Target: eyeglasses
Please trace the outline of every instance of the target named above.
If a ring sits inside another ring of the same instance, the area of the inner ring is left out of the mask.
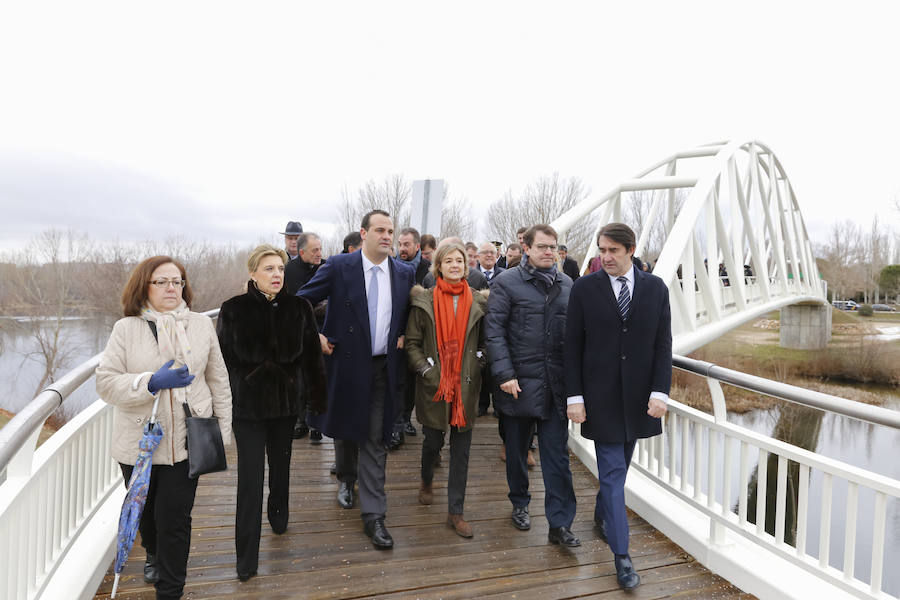
[[[161,278],[159,279],[150,281],[150,283],[158,288],[163,289],[167,288],[170,284],[177,288],[183,288],[186,284],[186,280],[180,279],[169,279]]]
[[[537,244],[534,247],[539,251],[537,252],[543,253],[549,250],[553,252],[557,251],[558,247],[557,245]]]

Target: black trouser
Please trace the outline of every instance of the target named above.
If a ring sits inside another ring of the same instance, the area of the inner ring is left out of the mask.
[[[236,569],[239,575],[248,575],[257,572],[261,525],[263,486],[266,457],[269,465],[267,514],[269,522],[274,532],[280,534],[286,530],[288,519],[288,497],[293,425],[297,419],[293,416],[255,421],[239,419],[233,420],[232,426],[237,447],[238,468],[237,503],[235,530],[235,539],[237,560]]]
[[[461,433],[456,427],[450,426],[450,463],[448,479],[448,513],[462,515],[467,482],[468,465],[472,435],[472,428]],[[433,481],[435,460],[444,444],[445,432],[437,429],[423,426],[424,439],[422,448],[421,469],[421,479],[427,484]]]
[[[485,365],[482,370],[482,381],[478,404],[479,412],[486,413],[490,406],[491,402],[491,395],[494,388],[494,384],[489,365]]]
[[[357,481],[358,466],[359,446],[356,441],[335,439],[333,439],[334,444],[336,475],[339,481],[352,484]]]
[[[505,428],[506,464],[507,478],[510,491],[508,496],[514,507],[520,508],[528,505],[531,498],[528,488],[527,454],[532,434],[532,427],[537,424],[538,442],[545,493],[545,513],[550,527],[570,527],[575,517],[576,501],[570,468],[567,442],[568,436],[567,421],[554,410],[548,420],[525,417],[500,416]]]
[[[415,390],[416,374],[414,371],[404,370],[404,379],[401,392],[401,396],[403,400],[402,410],[399,412],[394,424],[394,432],[402,432],[406,423],[410,423],[415,404]]]
[[[147,499],[139,525],[142,545],[147,553],[156,555],[160,579],[155,585],[158,599],[181,598],[185,581],[191,534],[191,512],[194,502],[197,480],[188,478],[188,464],[186,460],[172,465],[152,465]],[[134,467],[120,463],[126,487]]]

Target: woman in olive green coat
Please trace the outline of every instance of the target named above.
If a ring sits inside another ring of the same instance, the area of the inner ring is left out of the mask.
[[[405,347],[411,368],[416,372],[415,402],[417,418],[423,426],[421,481],[418,501],[429,506],[433,500],[432,485],[435,461],[444,443],[446,431],[450,431],[450,463],[448,481],[448,525],[463,537],[473,537],[472,526],[462,518],[472,431],[477,414],[482,368],[485,362],[482,323],[486,310],[486,293],[475,292],[466,284],[467,260],[464,246],[455,242],[441,244],[436,251],[432,269],[436,282],[436,287],[426,290],[417,285],[411,292],[411,306],[406,330]]]

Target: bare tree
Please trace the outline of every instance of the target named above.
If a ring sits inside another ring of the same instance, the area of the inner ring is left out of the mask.
[[[823,277],[828,281],[834,299],[841,299],[853,296],[862,289],[862,279],[859,267],[861,257],[862,237],[859,227],[849,219],[832,225],[826,243],[820,247],[819,254],[822,259],[820,265]]]
[[[356,202],[351,195],[348,189],[345,186],[341,191],[341,196],[337,206],[338,230],[338,234],[342,236],[346,235],[352,231],[358,231],[360,226],[361,218],[364,212],[360,213]]]
[[[467,198],[461,198],[451,201],[448,194],[449,186],[445,183],[441,214],[441,227],[440,238],[455,237],[468,241],[472,241],[476,233],[476,222],[472,218],[473,211],[471,203]]]
[[[375,209],[385,210],[390,214],[397,230],[408,225],[409,221],[409,207],[411,192],[411,184],[401,175],[396,174],[386,177],[382,183],[377,183],[372,179],[358,190],[356,198],[352,198],[348,190],[342,190],[341,197],[337,208],[339,225],[343,230],[343,235],[359,229],[363,216],[368,212]]]
[[[73,350],[61,334],[66,318],[79,314],[79,306],[73,301],[81,269],[73,268],[84,260],[89,247],[87,236],[70,231],[64,232],[50,229],[35,237],[25,251],[19,254],[15,280],[10,287],[15,290],[16,302],[30,318],[27,325],[34,344],[34,350],[27,353],[25,358],[40,364],[42,372],[34,391],[33,397],[54,380],[59,370],[64,367]]]
[[[860,264],[862,275],[864,302],[869,303],[876,303],[880,301],[880,291],[879,286],[881,270],[888,264],[890,257],[890,232],[880,225],[877,214],[873,219],[869,232],[862,236],[862,254]]]
[[[653,224],[648,222],[655,194],[664,194],[668,195],[668,191],[661,191],[642,190],[630,192],[623,200],[623,221],[633,229],[639,239],[645,227],[650,226],[651,230],[645,247],[640,258],[646,262],[656,260],[661,253],[666,240],[667,234],[665,225],[666,203],[669,199],[665,198]],[[677,217],[688,195],[687,191],[683,189],[677,189],[674,196],[674,215]]]
[[[579,177],[561,178],[557,172],[550,176],[543,176],[527,186],[523,192],[517,197],[510,190],[500,199],[492,203],[488,212],[489,234],[496,239],[508,242],[516,240],[516,231],[519,227],[550,222],[586,198],[590,194]],[[592,231],[592,219],[586,218],[581,220],[567,232],[565,241],[569,248],[569,253],[577,260],[584,255],[590,242],[589,238]]]

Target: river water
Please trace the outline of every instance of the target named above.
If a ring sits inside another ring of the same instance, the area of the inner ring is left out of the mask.
[[[811,409],[791,407],[729,415],[728,420],[737,425],[777,438],[837,460],[900,480],[900,461],[895,453],[900,446],[900,432]],[[30,355],[36,349],[36,342],[26,324],[16,324],[4,318],[0,323],[0,407],[15,413],[31,401],[44,367]],[[64,323],[63,336],[67,358],[57,377],[104,349],[112,323],[94,319],[74,319]],[[900,544],[900,502],[890,501],[888,505],[884,571],[885,591],[895,595],[900,591]],[[873,494],[861,491],[859,497],[855,566],[856,576],[867,581],[871,562],[868,550],[872,537]],[[836,481],[833,492],[832,525],[830,543],[830,563],[837,568],[842,569],[847,485]],[[810,484],[807,549],[818,556],[822,474],[813,470]],[[65,402],[60,415],[66,421],[97,398],[95,386],[89,381]],[[885,407],[900,410],[900,394],[887,391]],[[776,492],[774,482],[770,480],[767,502],[772,503]],[[733,473],[732,499],[737,497],[738,473]],[[786,528],[789,532],[797,530],[794,524]],[[770,465],[769,473],[772,477],[776,469]],[[756,456],[751,456],[751,465],[756,465]]]
[[[895,454],[900,446],[900,431],[804,407],[791,406],[728,416],[728,421],[751,430],[768,435],[836,460],[900,480],[900,461]],[[854,569],[856,577],[869,582],[875,492],[859,489]],[[900,501],[890,499],[887,504],[887,512],[883,578],[885,591],[896,596],[900,591],[900,543]],[[834,479],[829,549],[829,564],[843,571],[848,486],[845,481]],[[822,473],[813,469],[810,480],[806,549],[813,556],[819,557],[822,481]],[[767,508],[774,506],[776,464],[771,460],[768,465]],[[900,410],[900,396],[888,393],[884,408]],[[788,515],[787,537],[796,532],[796,515]],[[756,465],[757,455],[751,455],[751,465]],[[736,481],[739,474],[735,471],[732,481]],[[731,494],[738,493],[736,483]]]
[[[0,408],[16,413],[32,400],[44,371],[43,358],[35,353],[39,346],[28,321],[4,318],[0,322]],[[61,356],[66,356],[56,374],[58,378],[104,349],[112,325],[109,321],[97,319],[70,319],[64,322],[60,336]],[[90,380],[66,400],[57,416],[66,421],[97,399],[95,387]]]

